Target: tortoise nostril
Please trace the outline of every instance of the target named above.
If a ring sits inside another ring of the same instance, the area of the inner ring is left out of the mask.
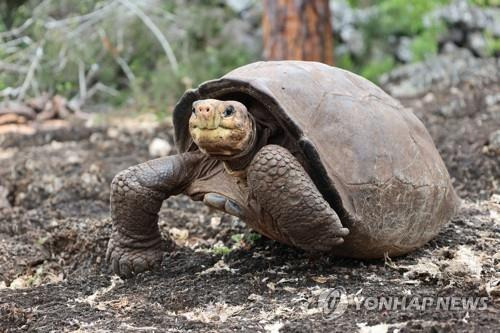
[[[206,116],[211,115],[209,114],[213,112],[213,110],[212,106],[208,105],[198,105],[193,107],[193,113],[197,114],[198,115],[202,115]]]

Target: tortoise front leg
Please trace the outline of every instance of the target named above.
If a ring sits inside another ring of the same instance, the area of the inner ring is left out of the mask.
[[[335,246],[343,243],[343,237],[349,234],[349,230],[343,227],[339,218],[336,213],[324,199],[307,173],[294,156],[286,149],[277,145],[266,145],[257,153],[249,167],[248,174],[248,183],[252,197],[272,219],[271,223],[264,223],[275,229],[270,233],[278,236],[280,241],[294,245],[305,250],[314,251],[329,251]]]
[[[189,152],[183,154],[152,160],[129,168],[116,175],[111,184],[111,200],[112,234],[109,241],[106,257],[115,273],[124,276],[128,276],[154,268],[160,265],[165,244],[160,235],[158,227],[158,213],[164,200],[173,195],[179,194],[195,179],[198,167],[204,157],[200,152]]]

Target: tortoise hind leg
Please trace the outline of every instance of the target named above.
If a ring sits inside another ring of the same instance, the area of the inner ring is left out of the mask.
[[[343,227],[338,216],[324,199],[307,173],[294,156],[285,148],[275,145],[266,145],[255,156],[249,168],[247,177],[251,195],[260,205],[262,209],[270,215],[273,220],[269,227],[276,229],[273,233],[278,235],[280,241],[294,245],[305,250],[316,251],[329,251],[335,246],[343,243],[343,237],[348,234],[349,230]]]

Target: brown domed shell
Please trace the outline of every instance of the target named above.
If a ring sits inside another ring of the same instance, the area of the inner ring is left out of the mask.
[[[203,83],[197,89],[187,91],[176,106],[174,113],[175,139],[180,151],[194,149],[187,126],[192,102],[199,99],[211,98],[239,100],[247,105],[256,118],[274,125],[278,130],[276,135],[286,136],[282,143],[295,154],[302,156],[310,175],[325,198],[341,217],[342,223],[352,231],[343,244],[336,250],[337,254],[358,257],[379,257],[386,252],[393,255],[407,252],[420,246],[436,235],[440,227],[449,220],[456,210],[458,199],[452,187],[447,170],[430,136],[421,122],[412,112],[368,80],[347,71],[316,62],[289,61],[256,62],[236,69],[221,78]]]

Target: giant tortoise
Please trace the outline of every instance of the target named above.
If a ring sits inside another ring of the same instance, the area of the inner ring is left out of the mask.
[[[347,71],[316,62],[290,61],[271,61],[253,63],[236,69],[219,79],[203,83],[196,89],[187,91],[176,105],[173,116],[176,144],[180,154],[152,160],[129,168],[116,175],[111,186],[111,210],[113,229],[108,246],[107,258],[116,273],[126,276],[153,268],[161,262],[163,245],[157,223],[161,203],[170,196],[183,193],[210,206],[241,218],[253,229],[270,238],[309,251],[319,251],[339,256],[358,258],[374,258],[400,255],[418,248],[433,238],[456,211],[459,201],[454,191],[446,168],[430,136],[423,125],[413,113],[368,80]]]

